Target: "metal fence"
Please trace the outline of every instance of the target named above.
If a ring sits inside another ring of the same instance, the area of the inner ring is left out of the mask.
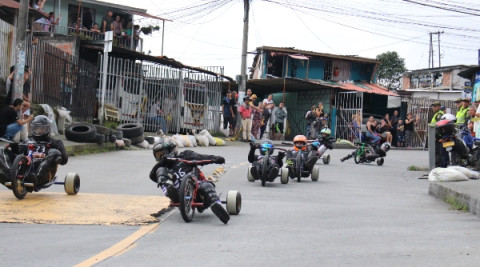
[[[31,62],[32,76],[31,90],[32,94],[32,103],[47,104],[53,108],[62,106],[71,111],[71,116],[78,121],[90,121],[94,118],[97,82],[97,67],[94,65],[78,58],[68,51],[60,49],[50,42],[62,43],[60,40],[48,40],[39,40],[37,44],[32,46],[27,55],[27,59]],[[74,45],[70,43],[69,47]]]
[[[363,94],[355,92],[338,92],[336,96],[336,100],[335,102],[337,107],[336,126],[335,136],[338,140],[338,138],[348,140],[353,142],[356,138],[361,138],[361,128],[359,129],[362,125],[361,125],[363,116],[362,112],[363,108]]]
[[[427,142],[428,130],[429,119],[433,116],[431,109],[431,104],[435,102],[440,102],[441,105],[446,107],[447,111],[451,113],[451,114],[455,114],[457,110],[456,105],[454,101],[446,100],[441,100],[426,98],[402,98],[402,101],[408,103],[407,113],[411,112],[416,121],[415,120],[414,128],[415,132],[412,144],[413,147],[425,147]]]
[[[0,59],[1,57],[0,64],[0,78],[5,82],[9,74],[9,68],[14,64],[15,60],[15,53],[11,48],[15,42],[15,33],[13,25],[10,24],[0,19]]]
[[[135,122],[143,124],[146,130],[154,132],[160,130],[175,133],[180,132],[206,129],[210,131],[217,131],[220,124],[221,98],[221,79],[218,75],[187,69],[178,69],[152,62],[143,62],[111,57],[108,61],[108,65],[106,77],[105,103],[118,107],[122,122]],[[97,97],[101,101],[103,88],[99,87]],[[99,85],[102,85],[103,74],[101,70]],[[100,56],[99,66],[103,66],[103,56]],[[154,108],[160,108],[160,113]]]

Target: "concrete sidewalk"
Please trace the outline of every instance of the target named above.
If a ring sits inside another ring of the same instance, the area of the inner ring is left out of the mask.
[[[440,200],[444,201],[448,203],[455,203],[456,208],[463,208],[467,209],[471,213],[480,216],[480,180],[468,180],[470,181],[452,182],[430,182],[429,190],[429,194]]]

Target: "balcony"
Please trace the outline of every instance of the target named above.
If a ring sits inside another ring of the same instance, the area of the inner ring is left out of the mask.
[[[35,35],[49,35],[52,37],[56,35],[73,36],[78,35],[79,38],[84,41],[91,41],[97,44],[102,42],[104,39],[104,34],[102,33],[92,31],[85,29],[77,29],[73,27],[69,27],[53,25],[38,23],[34,23],[33,31]],[[137,37],[132,45],[131,38],[132,37],[125,34],[122,36],[114,36],[113,46],[123,48],[142,53],[143,51],[143,38]]]

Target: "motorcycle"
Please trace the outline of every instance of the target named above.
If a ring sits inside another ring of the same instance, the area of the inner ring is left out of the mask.
[[[444,119],[437,122],[435,126],[436,128],[437,141],[440,142],[449,156],[449,165],[458,165],[464,167],[471,166],[478,170],[480,167],[479,159],[480,155],[480,140],[475,140],[470,134],[467,129],[463,128],[457,131],[456,119]]]

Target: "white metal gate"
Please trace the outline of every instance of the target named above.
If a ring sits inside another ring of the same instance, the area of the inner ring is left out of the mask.
[[[361,138],[361,130],[363,118],[363,95],[361,92],[357,92],[337,92],[336,99],[335,103],[337,108],[336,125],[335,137],[337,138],[348,140],[353,142],[356,138]]]

